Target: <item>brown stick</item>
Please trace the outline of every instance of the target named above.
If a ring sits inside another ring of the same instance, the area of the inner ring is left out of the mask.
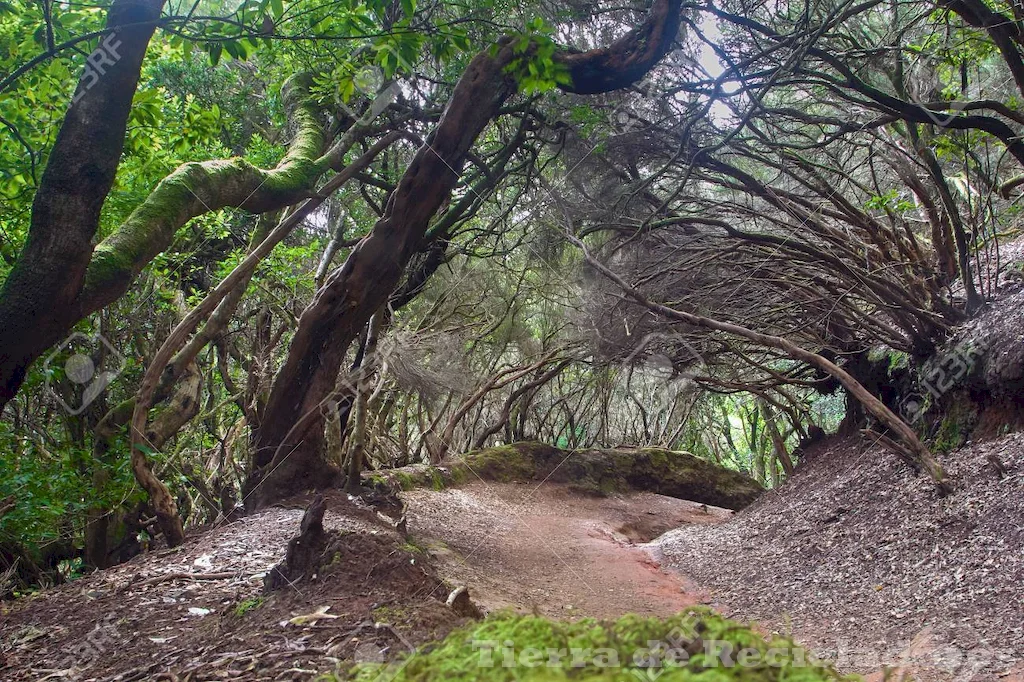
[[[736,335],[762,345],[782,350],[795,359],[806,363],[831,375],[864,406],[867,411],[893,432],[906,444],[908,452],[916,464],[932,478],[941,494],[950,494],[952,487],[941,466],[911,428],[849,373],[822,356],[802,348],[782,337],[763,334],[735,324],[720,321],[671,308],[651,301],[592,256],[581,240],[567,233],[567,238],[581,249],[587,262],[622,289],[630,298],[655,313],[696,326]]]
[[[152,577],[135,584],[139,587],[153,585],[168,581],[183,580],[210,581],[242,577],[236,572],[227,571],[223,572],[203,573],[174,572]]]

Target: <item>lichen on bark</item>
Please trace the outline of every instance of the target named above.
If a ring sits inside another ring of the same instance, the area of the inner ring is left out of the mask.
[[[325,136],[318,107],[309,92],[310,78],[308,74],[299,74],[288,80],[282,89],[292,139],[285,155],[276,167],[266,170],[258,168],[243,158],[185,163],[167,176],[115,231],[97,245],[89,265],[82,294],[79,298],[81,314],[88,314],[118,297],[154,257],[169,246],[178,230],[190,220],[201,215],[229,207],[260,213],[291,205],[310,196],[317,181],[329,167],[324,156]]]

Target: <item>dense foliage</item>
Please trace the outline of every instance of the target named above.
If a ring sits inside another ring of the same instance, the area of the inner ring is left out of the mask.
[[[978,1],[683,4],[673,48],[641,81],[609,92],[573,94],[571,61],[641,24],[648,7],[610,4],[349,0],[206,0],[163,6],[141,67],[110,192],[104,197],[80,278],[86,283],[72,311],[40,299],[34,319],[64,316],[62,338],[26,367],[0,422],[0,503],[0,570],[36,581],[51,569],[108,564],[129,557],[161,533],[140,468],[164,482],[187,525],[215,521],[252,492],[253,472],[278,461],[252,445],[284,380],[300,329],[389,210],[423,140],[429,146],[470,59],[512,50],[503,72],[516,88],[466,154],[452,196],[441,197],[395,288],[341,354],[338,378],[315,402],[315,454],[357,484],[360,470],[439,460],[473,448],[530,439],[570,448],[654,445],[688,451],[777,485],[820,431],[861,425],[866,411],[834,377],[772,344],[679,320],[673,309],[783,339],[842,367],[897,413],[910,393],[938,402],[914,371],[995,295],[1004,264],[999,245],[1019,229],[1024,29],[1014,7]],[[10,295],[46,196],[44,178],[72,101],[88,101],[90,89],[119,58],[105,26],[112,5],[2,0],[0,6],[0,274]],[[129,426],[144,375],[169,337],[282,221],[308,201],[308,211],[179,344],[143,418],[148,430],[133,452]],[[349,172],[346,183],[318,196],[333,176]],[[9,334],[45,338],[31,327]],[[914,423],[921,405],[901,415]],[[307,417],[285,419],[285,431]]]

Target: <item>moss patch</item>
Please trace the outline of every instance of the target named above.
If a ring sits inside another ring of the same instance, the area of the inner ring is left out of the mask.
[[[234,609],[235,615],[240,617],[245,615],[248,612],[261,606],[265,601],[263,597],[255,597],[253,598],[245,599],[237,604]]]
[[[787,639],[765,640],[746,626],[722,618],[705,609],[696,608],[665,620],[628,615],[613,622],[587,619],[571,623],[549,620],[541,617],[500,614],[451,633],[448,637],[390,664],[361,664],[338,677],[328,675],[325,679],[416,681],[441,680],[648,680],[764,681],[773,680],[813,681],[855,679],[845,678]]]
[[[430,474],[431,484],[432,490],[439,491],[446,487],[446,482],[444,478],[437,469],[431,469]]]
[[[437,490],[478,478],[503,482],[545,480],[566,484],[584,494],[601,496],[634,490],[642,490],[732,509],[740,509],[754,501],[763,490],[762,486],[746,475],[699,458],[689,453],[655,448],[637,449],[626,448],[571,451],[536,442],[521,442],[471,452],[452,459],[437,467],[418,465],[373,474],[374,479],[381,478],[404,490],[421,487]]]
[[[364,481],[374,486],[382,485],[400,490],[411,490],[417,488],[431,488],[435,490],[440,490],[456,483],[451,472],[445,468],[426,465],[412,465],[397,469],[376,471],[368,474],[364,473]]]
[[[393,625],[402,625],[414,620],[413,615],[408,607],[397,605],[383,605],[372,609],[371,613],[375,621],[387,623]]]
[[[978,409],[969,396],[962,392],[958,392],[952,399],[933,437],[933,446],[936,451],[946,453],[964,445],[978,421]]]
[[[497,446],[471,452],[453,460],[451,469],[459,469],[469,473],[475,473],[485,479],[506,482],[533,480],[549,461],[553,461],[561,451],[551,446],[535,442],[523,442],[509,445]]]

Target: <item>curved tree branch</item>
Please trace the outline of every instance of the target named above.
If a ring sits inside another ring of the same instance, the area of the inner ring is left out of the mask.
[[[508,38],[499,41],[496,49],[478,53],[459,80],[450,101],[435,130],[414,157],[388,201],[384,214],[367,237],[354,249],[342,267],[333,273],[303,313],[285,363],[274,382],[263,423],[255,437],[252,474],[244,487],[247,497],[262,489],[251,501],[257,507],[301,487],[327,485],[336,477],[327,471],[318,451],[322,435],[321,403],[331,394],[346,351],[377,309],[387,301],[427,230],[430,221],[455,186],[471,146],[517,88],[507,68],[517,56]],[[565,89],[581,93],[596,93],[623,87],[639,79],[669,50],[678,30],[681,0],[656,0],[645,23],[609,47],[578,54],[561,53],[556,57],[569,67],[573,82]]]

